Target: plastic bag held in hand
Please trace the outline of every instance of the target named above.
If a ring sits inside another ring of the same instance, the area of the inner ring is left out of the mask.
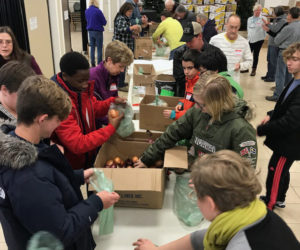
[[[114,213],[113,206],[111,206],[111,207],[107,209],[103,209],[99,214],[99,235],[104,235],[109,234],[113,232],[114,222]],[[105,191],[112,192],[113,192],[113,184],[111,180],[105,177],[104,172],[101,170],[95,168],[94,170],[94,174],[90,179],[90,183],[94,188],[97,192]]]
[[[176,183],[174,189],[174,193],[173,208],[174,212],[180,221],[182,221],[185,225],[190,226],[195,226],[200,224],[203,219],[203,216],[198,207],[197,202],[197,198],[195,193],[193,189],[189,187],[189,182],[190,176],[180,175],[179,174],[176,178]]]
[[[126,104],[119,104],[111,103],[110,108],[110,109],[114,109],[119,111],[120,113],[124,113],[124,117],[120,123],[120,124],[117,130],[116,129],[117,134],[121,136],[122,137],[127,137],[131,135],[135,130],[134,128],[134,124],[132,121],[134,114],[134,113],[130,105]]]

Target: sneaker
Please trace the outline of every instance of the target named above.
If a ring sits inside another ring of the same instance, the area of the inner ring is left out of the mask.
[[[264,82],[275,82],[275,80],[270,78],[266,78],[265,77]]]
[[[284,201],[276,201],[276,202],[274,206],[280,208],[285,208],[286,205]]]
[[[272,101],[277,102],[278,98],[279,97],[273,96],[266,96],[265,99],[269,101]]]
[[[267,79],[267,76],[263,76],[262,75],[261,80],[263,80]]]
[[[267,202],[267,197],[262,195],[262,196],[259,197],[260,201],[261,199],[267,206],[268,200]]]
[[[245,70],[241,70],[240,73],[249,73],[249,69]]]

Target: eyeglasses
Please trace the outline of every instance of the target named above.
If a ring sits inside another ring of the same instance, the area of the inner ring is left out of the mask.
[[[4,45],[4,44],[8,45],[12,45],[12,40],[0,40],[0,45]]]

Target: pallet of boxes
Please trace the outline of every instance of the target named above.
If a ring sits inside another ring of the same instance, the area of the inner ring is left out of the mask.
[[[134,168],[134,164],[140,157],[147,147],[151,145],[162,133],[172,121],[163,117],[162,113],[163,109],[175,108],[179,98],[166,96],[159,97],[164,102],[165,106],[155,105],[155,101],[158,97],[155,95],[155,82],[160,79],[165,82],[170,81],[174,81],[173,77],[168,75],[162,75],[156,76],[154,68],[152,64],[133,64],[133,82],[135,87],[146,87],[148,92],[141,95],[142,100],[140,104],[140,127],[148,132],[135,132],[126,138],[122,138],[116,134],[109,139],[100,149],[95,162],[95,167],[102,169],[106,177],[112,180],[116,192],[120,194],[120,199],[115,206],[124,207],[147,208],[161,209],[163,205],[166,175],[166,168],[188,168],[188,160],[186,147],[176,147],[165,151],[164,157],[163,161],[159,160],[148,168]]]
[[[182,0],[180,1],[186,8],[187,9],[195,12],[195,14],[201,13],[206,15],[210,20],[214,19],[215,21],[218,32],[222,32],[224,29],[224,23],[225,25],[227,18],[232,14],[236,14],[237,4],[234,0]]]

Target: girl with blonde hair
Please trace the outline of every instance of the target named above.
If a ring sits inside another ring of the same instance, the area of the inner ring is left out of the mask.
[[[252,126],[245,118],[250,111],[249,107],[245,101],[234,97],[231,88],[229,81],[225,78],[217,74],[213,74],[204,84],[196,84],[194,88],[194,98],[195,104],[191,109],[187,110],[186,114],[169,126],[160,138],[156,140],[154,144],[150,145],[143,154],[136,166],[139,167],[151,166],[157,159],[163,159],[164,151],[174,146],[179,141],[185,139],[189,141],[192,146],[189,151],[190,155],[190,163],[206,154],[214,153],[223,149],[231,149],[250,161],[252,167],[256,168],[257,154],[256,131]]]

